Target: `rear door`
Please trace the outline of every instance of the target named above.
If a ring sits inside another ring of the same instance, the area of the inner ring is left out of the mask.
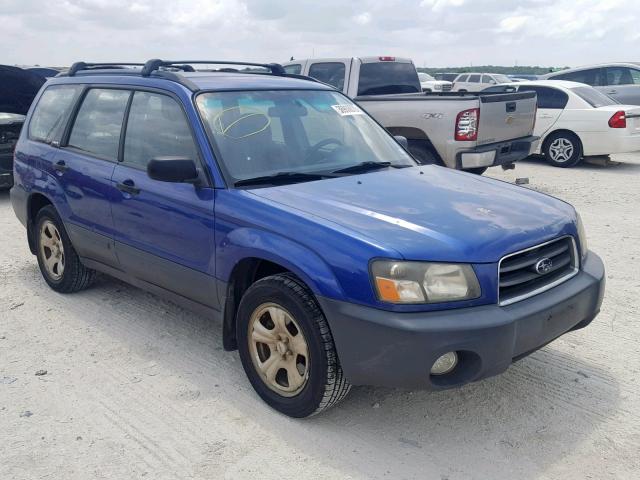
[[[113,222],[110,203],[113,198],[114,190],[111,184],[111,177],[116,164],[124,114],[131,92],[125,89],[91,88],[85,91],[67,131],[64,136],[51,168],[64,192],[66,203],[69,210],[65,225],[79,255],[116,268],[117,262],[113,246]]]
[[[346,93],[347,79],[349,75],[350,66],[350,62],[338,60],[332,61],[309,61],[308,72],[308,76],[312,77],[324,83],[328,84],[345,93]]]
[[[514,93],[479,95],[480,103],[480,117],[478,131],[478,141],[479,145],[511,140],[532,135],[536,104],[536,95],[532,92],[519,92]]]
[[[147,165],[152,158],[164,156],[188,157],[199,163],[201,157],[183,108],[177,99],[167,94],[153,91],[136,91],[132,99],[125,129],[121,160],[115,168],[112,179],[116,194],[112,206],[115,230],[115,245],[117,254],[124,270],[131,275],[207,306],[218,308],[218,301],[214,279],[214,190],[208,187],[197,187],[189,183],[170,183],[153,180],[147,175]]]
[[[553,87],[535,86],[529,86],[525,85],[519,87],[519,92],[527,92],[525,91],[535,92],[537,96],[537,105],[538,107],[534,135],[538,136],[542,136],[552,128],[559,118],[567,104],[569,99],[568,94],[563,91]]]
[[[606,67],[606,87],[600,90],[622,104],[640,105],[640,69],[636,69],[627,67]]]

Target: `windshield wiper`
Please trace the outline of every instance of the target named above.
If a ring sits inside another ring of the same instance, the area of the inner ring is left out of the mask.
[[[340,169],[331,172],[337,174],[342,173],[362,173],[375,170],[386,168],[392,166],[392,162],[384,162],[366,161],[361,163]]]
[[[234,186],[269,185],[276,185],[290,183],[294,183],[318,180],[332,177],[330,175],[326,175],[314,173],[292,172],[280,172],[275,174],[239,180],[234,183]]]

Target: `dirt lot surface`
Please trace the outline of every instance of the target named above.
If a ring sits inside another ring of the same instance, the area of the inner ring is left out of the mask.
[[[591,248],[605,258],[608,286],[602,312],[590,328],[569,334],[510,368],[506,374],[457,390],[434,393],[356,387],[342,404],[323,415],[302,422],[286,418],[267,408],[254,393],[244,375],[237,354],[222,351],[219,325],[122,283],[103,276],[91,290],[65,297],[47,288],[28,250],[24,230],[14,216],[6,193],[0,194],[0,469],[0,479],[182,479],[186,478],[333,479],[630,479],[640,476],[640,156],[620,155],[620,166],[581,166],[567,171],[550,167],[539,161],[522,161],[514,172],[491,171],[489,175],[512,181],[517,177],[529,177],[530,186],[576,204],[584,219]]]

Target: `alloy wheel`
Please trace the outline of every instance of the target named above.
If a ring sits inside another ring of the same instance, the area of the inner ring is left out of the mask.
[[[40,230],[40,251],[44,265],[48,275],[54,280],[59,280],[63,276],[65,265],[65,259],[64,248],[61,236],[57,228],[52,221],[47,220],[42,223]]]

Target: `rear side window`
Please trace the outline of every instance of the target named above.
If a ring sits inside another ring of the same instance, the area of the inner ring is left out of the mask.
[[[640,84],[640,71],[624,67],[610,67],[606,69],[607,85],[625,85]]]
[[[545,109],[564,109],[568,101],[568,95],[564,92],[555,88],[532,86],[521,86],[518,91],[534,91],[537,95],[538,108]]]
[[[331,85],[340,90],[342,90],[344,86],[345,76],[346,71],[345,64],[340,62],[328,62],[326,63],[316,63],[311,66],[309,70],[309,76],[310,76],[320,81]]]
[[[175,156],[189,158],[197,162],[198,157],[196,146],[182,108],[173,98],[165,95],[146,92],[135,92],[127,122],[124,150],[123,163],[136,168],[145,169],[149,161],[154,158],[164,156]]]
[[[100,158],[113,161],[117,161],[120,136],[126,106],[130,96],[131,91],[108,89],[92,89],[86,95],[76,117],[67,145]]]
[[[66,124],[69,115],[82,89],[81,85],[59,85],[48,87],[42,95],[34,111],[31,119],[29,125],[28,135],[29,139],[48,143],[59,138]]]
[[[456,80],[454,81],[458,82],[466,82],[468,78],[468,75],[462,75]]]
[[[299,64],[292,64],[284,67],[285,72],[288,74],[300,74],[301,72],[301,65]]]
[[[595,108],[599,107],[604,106],[614,105],[619,103],[610,97],[595,89],[591,87],[585,87],[580,87],[574,88],[571,90],[593,107]]]
[[[360,74],[358,91],[357,95],[379,95],[390,94],[413,93],[423,92],[422,90],[416,69],[412,63],[400,62],[374,62],[370,63],[363,63],[360,67]]]
[[[468,80],[467,81],[467,82],[476,83],[480,83],[480,75],[470,75]]]
[[[562,74],[553,76],[552,78],[558,80],[563,80],[572,81],[576,82],[583,83],[593,86],[598,86],[603,85],[601,74],[601,69],[590,69]]]

